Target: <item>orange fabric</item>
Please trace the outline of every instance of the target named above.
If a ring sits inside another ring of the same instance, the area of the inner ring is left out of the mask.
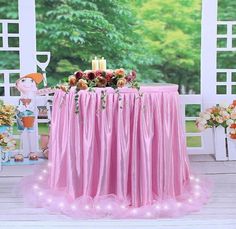
[[[37,84],[41,83],[43,79],[43,75],[40,73],[31,73],[26,75],[22,77],[21,76],[21,80],[23,78],[29,78],[33,79],[36,83]]]

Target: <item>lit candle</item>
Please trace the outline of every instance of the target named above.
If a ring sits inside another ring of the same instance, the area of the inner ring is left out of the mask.
[[[95,71],[99,69],[99,62],[96,56],[94,60],[92,60],[92,70]]]
[[[99,70],[106,71],[106,61],[103,56],[102,59],[99,60]]]

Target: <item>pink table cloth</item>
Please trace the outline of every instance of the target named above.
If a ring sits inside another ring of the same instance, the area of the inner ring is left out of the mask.
[[[50,162],[47,168],[41,169],[38,174],[24,180],[24,195],[28,201],[35,206],[47,208],[54,211],[59,211],[70,216],[80,218],[99,218],[103,217],[116,218],[149,218],[172,217],[182,215],[188,212],[199,210],[206,201],[209,195],[207,186],[201,178],[190,175],[189,162],[186,153],[186,145],[180,109],[180,104],[177,85],[161,85],[157,86],[142,86],[139,92],[135,89],[127,88],[120,89],[118,93],[113,88],[97,88],[95,92],[80,91],[78,99],[79,105],[79,113],[75,114],[75,91],[73,87],[68,94],[60,90],[56,92],[54,97],[50,138]]]

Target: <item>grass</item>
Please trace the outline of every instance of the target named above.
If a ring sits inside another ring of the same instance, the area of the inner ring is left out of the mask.
[[[199,136],[190,136],[192,137],[187,137],[187,146],[190,147],[201,147],[201,137]],[[186,132],[189,133],[199,133],[199,130],[196,128],[195,123],[194,121],[186,121]]]
[[[48,124],[44,123],[39,123],[39,133],[40,135],[44,134],[48,134],[49,131]],[[13,134],[15,135],[19,134],[19,131],[17,129],[16,123],[13,127]]]
[[[201,145],[201,137],[199,136],[190,136],[192,137],[187,137],[187,146],[190,147],[200,147]],[[196,127],[194,121],[186,121],[186,132],[189,133],[198,133],[199,131]],[[49,129],[47,124],[43,123],[39,123],[39,134],[48,134]],[[15,134],[19,134],[18,130],[17,129],[16,124],[13,128],[13,133]]]

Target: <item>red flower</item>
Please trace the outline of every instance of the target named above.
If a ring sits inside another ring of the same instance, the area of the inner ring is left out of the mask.
[[[96,77],[94,72],[92,71],[91,71],[87,73],[87,79],[92,80],[94,80]]]
[[[130,82],[136,79],[136,71],[133,70],[133,71],[128,74],[125,78],[127,81],[128,82]]]
[[[76,78],[78,80],[82,78],[84,74],[82,71],[76,71],[74,74],[74,75]]]
[[[95,73],[96,78],[97,77],[102,75],[103,71],[99,70],[96,70]]]
[[[137,75],[135,70],[132,70],[131,74],[132,78],[132,80],[135,80],[136,79],[136,75]]]
[[[111,71],[107,71],[106,73],[106,77],[105,75],[107,81],[110,82],[112,77],[113,77],[113,72]]]

